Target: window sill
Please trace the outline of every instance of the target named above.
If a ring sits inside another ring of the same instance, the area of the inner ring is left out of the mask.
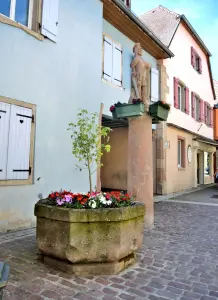
[[[31,185],[33,184],[32,179],[31,177],[30,179],[26,180],[1,180],[0,183],[0,187],[3,186],[14,186],[27,185]]]
[[[104,78],[102,78],[102,82],[107,84],[111,86],[111,87],[118,88],[118,89],[123,91],[126,89],[121,86],[119,86],[111,82],[110,82]]]
[[[28,34],[32,36],[41,41],[44,40],[44,37],[40,34],[21,24],[16,22],[5,16],[1,14],[0,15],[0,23],[6,24],[20,29],[24,31]]]
[[[181,171],[185,171],[185,168],[183,167],[178,167],[178,170]]]

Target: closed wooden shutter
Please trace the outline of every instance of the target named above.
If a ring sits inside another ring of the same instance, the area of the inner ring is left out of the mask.
[[[199,73],[202,73],[202,60],[199,56]]]
[[[191,97],[192,111],[192,117],[195,118],[195,110],[196,112],[195,105],[195,97],[193,92],[191,92]]]
[[[187,87],[185,87],[185,113],[188,114],[189,114],[189,110],[190,112],[189,108],[190,104],[189,99],[189,88]]]
[[[179,107],[178,100],[178,78],[175,78],[174,76],[174,107],[177,108]]]
[[[9,130],[10,110],[10,104],[0,102],[0,180],[6,180],[7,168],[7,158],[8,144]]]
[[[204,102],[204,123],[207,124],[207,106],[208,106],[207,102]]]
[[[104,37],[104,53],[103,70],[103,77],[107,80],[111,82],[112,82],[113,63],[113,51],[112,40],[109,38],[105,36]]]
[[[47,37],[51,40],[55,42],[57,41],[58,27],[58,16],[59,0],[43,0],[42,13],[42,24],[41,31],[42,35],[46,36]]]
[[[121,45],[114,43],[113,44],[113,62],[112,71],[113,75],[112,78],[112,82],[119,86],[122,86],[122,49]]]
[[[191,64],[194,68],[195,66],[195,51],[193,47],[191,47]]]
[[[203,122],[204,120],[204,103],[202,99],[199,100],[200,104],[200,121]]]
[[[159,70],[155,69],[156,68],[151,68],[151,102],[158,102],[156,101],[160,100],[160,85],[159,87],[160,83]]]
[[[30,142],[31,132],[32,114],[32,110],[27,108],[19,107],[20,106],[11,105],[10,129],[9,132],[8,154],[7,173],[7,180],[23,180],[28,179],[31,171],[29,162],[30,156]]]
[[[210,125],[213,129],[214,122],[213,121],[213,116],[214,118],[213,113],[213,108],[210,108],[210,118],[211,119],[210,122],[211,120]]]

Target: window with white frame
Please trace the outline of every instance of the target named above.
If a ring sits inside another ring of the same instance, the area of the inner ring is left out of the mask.
[[[17,22],[29,27],[31,27],[32,19],[32,8],[33,0],[1,0],[0,3],[0,13],[8,17]]]
[[[181,138],[178,138],[178,149],[177,147],[178,155],[178,168],[185,168],[185,140]]]
[[[121,87],[122,85],[122,55],[123,57],[122,49],[121,45],[113,41],[113,40],[106,36],[104,36],[103,39],[103,53],[104,51],[103,60],[103,78],[108,81],[116,85]]]
[[[31,177],[32,167],[30,164],[31,146],[31,141],[32,123],[34,122],[34,118],[32,109],[10,104],[2,102],[0,102],[0,167],[0,181],[13,180],[27,180]]]
[[[58,18],[58,14],[59,0],[43,0],[42,2],[37,0],[0,0],[0,16],[3,15],[18,23],[19,23],[29,28],[38,33],[40,33],[53,41],[57,41]]]
[[[182,167],[182,141],[180,140],[178,140],[178,167]]]

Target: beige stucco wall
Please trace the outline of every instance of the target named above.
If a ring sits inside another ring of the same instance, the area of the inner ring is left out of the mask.
[[[201,154],[200,155],[200,173],[201,171],[200,180],[200,184],[210,184],[214,182],[213,171],[213,153],[217,150],[214,146],[198,141],[193,140],[194,136],[191,134],[181,130],[171,127],[167,127],[167,139],[169,146],[166,150],[166,186],[165,193],[168,194],[177,192],[185,190],[193,187],[197,187],[197,153]],[[185,168],[178,168],[177,146],[178,137],[181,137],[185,139]],[[204,152],[208,152],[210,156],[210,175],[204,175]],[[187,149],[190,144],[192,151],[192,159],[190,164],[188,163],[187,154]]]
[[[128,154],[128,128],[115,128],[110,134],[110,138],[111,152],[104,155],[102,159],[103,166],[101,169],[101,182],[102,188],[107,188],[116,189],[127,190],[127,176]]]
[[[191,164],[188,164],[187,155],[187,148],[190,144],[193,149],[192,135],[188,133],[176,129],[171,127],[167,127],[167,139],[169,142],[169,147],[166,151],[166,183],[167,181],[166,190],[166,194],[171,193],[178,192],[190,188],[194,185],[194,161],[193,158]],[[178,159],[177,154],[178,140],[178,136],[185,138],[185,168],[178,168]]]

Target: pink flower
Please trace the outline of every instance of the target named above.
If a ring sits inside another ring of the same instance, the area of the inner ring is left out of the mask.
[[[63,199],[58,198],[56,201],[59,206],[63,205],[64,201]]]
[[[64,197],[66,202],[68,203],[71,202],[72,198],[71,195],[65,195]]]

